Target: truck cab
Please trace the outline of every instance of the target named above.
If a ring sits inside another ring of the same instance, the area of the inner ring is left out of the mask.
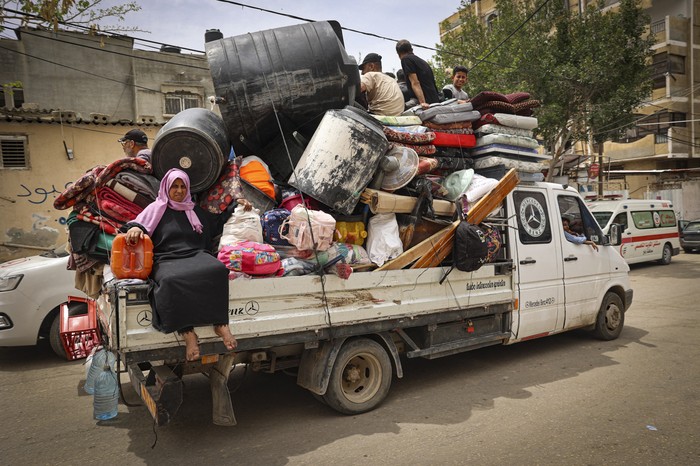
[[[513,322],[515,338],[511,342],[534,338],[596,323],[596,310],[608,292],[614,291],[623,303],[632,299],[624,297],[628,286],[613,285],[617,278],[626,278],[629,268],[610,243],[578,194],[573,188],[549,183],[520,184],[509,196],[509,229],[511,241],[511,252],[517,277],[519,310],[522,318]],[[598,251],[586,244],[575,244],[566,239],[562,224],[562,218],[568,218],[572,229],[598,245]]]

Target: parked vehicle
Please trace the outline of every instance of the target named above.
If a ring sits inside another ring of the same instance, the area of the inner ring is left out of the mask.
[[[13,260],[0,264],[0,346],[13,346],[36,345],[40,339],[48,338],[52,349],[59,356],[65,358],[65,351],[62,346],[59,334],[60,326],[59,315],[60,305],[67,302],[67,296],[86,296],[74,288],[75,272],[66,269],[69,256],[65,244],[39,255]],[[71,313],[79,311],[71,309]]]
[[[504,243],[496,260],[472,272],[452,271],[448,276],[444,267],[354,272],[346,281],[334,275],[312,275],[232,281],[229,302],[230,325],[239,342],[236,352],[228,352],[210,327],[199,328],[201,361],[186,363],[184,344],[173,334],[160,333],[151,327],[152,310],[147,297],[148,285],[109,282],[98,302],[98,313],[109,347],[120,355],[135,388],[159,426],[169,423],[182,402],[183,376],[192,373],[209,373],[214,405],[213,415],[215,424],[232,425],[236,423],[230,396],[226,383],[233,364],[247,364],[251,370],[269,372],[297,369],[297,382],[339,413],[356,414],[375,409],[388,394],[393,376],[404,377],[400,355],[432,359],[495,344],[507,345],[575,329],[588,329],[605,341],[619,337],[633,295],[628,276],[629,267],[615,249],[621,242],[618,226],[608,226],[610,237],[605,236],[575,189],[548,183],[519,184],[488,221],[500,230]],[[599,249],[566,241],[560,219],[565,215],[576,220]]]
[[[612,224],[622,225],[622,243],[619,249],[620,255],[630,264],[656,260],[665,265],[670,263],[673,256],[680,253],[680,244],[676,216],[671,202],[666,200],[637,200],[628,199],[612,201],[597,201],[589,204],[590,209],[598,222],[602,226],[603,233],[607,233]]]
[[[683,229],[681,234],[680,241],[681,246],[686,253],[691,253],[700,250],[700,220],[695,220],[689,222]]]

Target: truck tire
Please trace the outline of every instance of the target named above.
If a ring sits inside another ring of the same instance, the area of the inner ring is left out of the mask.
[[[667,265],[671,263],[673,253],[672,248],[670,244],[665,244],[663,250],[662,254],[662,258],[659,260],[660,264],[665,265]]]
[[[615,293],[611,292],[607,292],[604,298],[596,320],[594,335],[599,339],[608,341],[618,338],[624,326],[624,308],[621,298]]]
[[[330,407],[344,414],[360,414],[371,410],[378,406],[385,398],[390,388],[392,377],[392,367],[390,359],[383,347],[379,343],[367,338],[362,338],[347,341],[339,351],[332,370],[327,390],[323,398]]]

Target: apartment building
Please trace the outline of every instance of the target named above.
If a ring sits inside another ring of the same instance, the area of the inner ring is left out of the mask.
[[[596,196],[601,179],[589,175],[599,171],[602,175],[603,192],[609,197],[619,195],[632,198],[663,198],[672,200],[681,218],[690,219],[700,218],[700,117],[700,67],[700,2],[693,0],[643,0],[641,5],[650,18],[649,31],[655,36],[654,54],[650,64],[653,83],[653,93],[645,103],[637,109],[638,118],[635,127],[627,132],[623,139],[605,142],[602,160],[584,144],[575,145],[567,156],[574,162],[564,175],[592,198]],[[498,12],[495,0],[472,0],[466,4],[486,25],[498,20]],[[445,19],[440,31],[441,37],[460,28],[459,11]],[[567,0],[572,11],[581,11],[589,5],[598,3],[592,0]],[[615,9],[620,2],[615,0],[605,0],[605,9]]]

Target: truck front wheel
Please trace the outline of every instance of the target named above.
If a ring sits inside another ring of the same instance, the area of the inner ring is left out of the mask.
[[[594,331],[594,335],[601,340],[615,340],[620,334],[624,325],[624,308],[621,298],[615,293],[611,292],[607,292],[602,303],[598,314]]]
[[[392,372],[391,362],[385,350],[379,343],[367,338],[348,340],[340,350],[335,361],[330,377],[328,388],[323,398],[330,407],[344,414],[358,414],[372,410],[382,402],[388,393],[391,384]]]

